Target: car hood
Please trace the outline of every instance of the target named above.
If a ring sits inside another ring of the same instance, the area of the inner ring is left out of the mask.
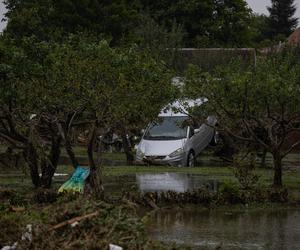
[[[172,140],[165,140],[167,141],[161,140],[145,140],[143,138],[138,147],[146,156],[165,156],[170,154],[176,150],[180,148],[183,148],[184,143],[186,139]]]

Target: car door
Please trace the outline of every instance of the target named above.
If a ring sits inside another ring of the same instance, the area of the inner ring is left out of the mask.
[[[208,146],[212,139],[214,135],[214,126],[216,122],[216,119],[212,116],[211,116],[207,118],[207,124],[203,123],[198,129],[195,129],[195,131],[193,141],[195,151],[196,155],[197,155]]]
[[[207,126],[206,124],[202,124],[199,128],[195,130],[195,132],[193,140],[196,156],[197,155],[207,146],[207,141],[208,135],[207,130]]]

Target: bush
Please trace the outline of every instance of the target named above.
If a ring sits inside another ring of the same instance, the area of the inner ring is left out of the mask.
[[[220,186],[218,194],[217,203],[234,204],[240,203],[241,201],[240,197],[239,188],[235,183],[229,182],[225,182]]]
[[[287,189],[283,188],[279,189],[272,189],[268,190],[268,197],[271,202],[287,202],[288,200],[288,193]]]
[[[234,174],[238,181],[241,189],[246,189],[244,190],[250,189],[254,189],[257,185],[259,180],[259,176],[254,172],[255,170],[255,155],[251,153],[249,157],[243,158],[236,156],[235,155],[233,163],[234,167]]]

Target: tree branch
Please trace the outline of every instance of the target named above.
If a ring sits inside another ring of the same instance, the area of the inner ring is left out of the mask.
[[[255,141],[250,138],[246,138],[246,137],[239,136],[234,133],[229,129],[227,127],[223,127],[225,132],[227,133],[238,140],[242,141],[253,142]]]
[[[16,140],[13,138],[12,138],[9,136],[3,133],[0,133],[0,137],[5,140],[16,148],[20,149],[24,149],[27,147],[18,145],[18,142],[15,142],[18,140]]]
[[[285,152],[282,154],[282,158],[284,158],[286,156],[294,149],[299,145],[300,145],[300,140],[298,141],[291,146],[290,149],[289,149]]]
[[[257,137],[257,136],[251,128],[247,121],[244,119],[243,118],[243,123],[244,123],[248,131],[254,139],[256,141],[262,145],[265,149],[269,150],[269,146],[262,141],[262,140]]]

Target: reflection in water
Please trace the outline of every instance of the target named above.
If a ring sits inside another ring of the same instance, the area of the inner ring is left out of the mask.
[[[165,191],[169,191],[184,192],[190,190],[197,189],[205,187],[212,191],[217,191],[217,181],[204,179],[200,175],[196,175],[180,173],[163,173],[159,174],[136,174],[136,178],[138,187],[140,191],[144,192],[149,191],[158,191],[160,192]]]
[[[299,249],[300,243],[300,210],[287,210],[263,211],[233,212],[211,211],[177,211],[169,210],[157,212],[154,216],[149,226],[152,236],[156,239],[168,242],[176,242],[179,244],[191,245],[200,249],[214,249],[220,245],[223,249]]]
[[[210,180],[205,176],[195,174],[175,173],[162,173],[158,174],[145,174],[125,175],[110,177],[105,177],[104,182],[105,189],[109,192],[113,191],[122,190],[129,190],[133,187],[138,190],[142,192],[146,192],[148,191],[152,192],[156,191],[160,192],[165,191],[169,191],[184,192],[190,190],[202,188],[204,187],[213,192],[216,192],[218,187],[218,181],[214,180]]]

